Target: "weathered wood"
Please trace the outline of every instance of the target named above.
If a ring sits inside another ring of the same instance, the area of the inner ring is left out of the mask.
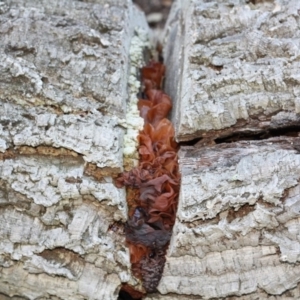
[[[63,158],[53,158],[33,156],[19,156],[14,159],[9,159],[0,162],[1,186],[0,191],[1,197],[0,230],[1,239],[0,246],[1,273],[0,286],[1,292],[7,295],[21,295],[33,299],[41,297],[46,300],[50,294],[57,295],[61,299],[80,299],[82,294],[89,299],[100,299],[105,296],[109,299],[116,299],[116,294],[121,282],[130,279],[130,264],[127,250],[124,245],[123,226],[121,222],[126,220],[127,211],[124,201],[125,197],[124,190],[117,189],[113,184],[111,179],[107,178],[101,182],[97,182],[92,178],[83,175],[83,159],[67,157]]]
[[[298,233],[300,228],[299,222],[300,194],[300,158],[299,154],[300,138],[279,137],[261,141],[245,141],[229,144],[221,144],[206,148],[182,147],[179,156],[182,179],[177,220],[173,232],[163,276],[158,289],[162,294],[171,293],[200,296],[206,299],[234,296],[251,295],[241,299],[252,299],[251,293],[257,296],[261,293],[275,296],[296,288],[300,281],[300,241]]]
[[[257,1],[256,6],[250,1],[225,1],[179,0],[174,3],[165,33],[164,55],[167,66],[166,89],[175,101],[175,110],[172,117],[176,127],[177,141],[186,141],[198,138],[205,138],[194,147],[181,147],[179,156],[182,179],[178,211],[163,276],[158,289],[160,293],[146,299],[236,299],[299,299],[300,273],[300,241],[299,237],[300,177],[299,138],[280,137],[258,141],[242,141],[230,144],[212,144],[208,140],[240,133],[249,135],[265,131],[299,125],[299,104],[298,73],[300,5],[298,1]]]
[[[135,160],[136,134],[141,125],[135,105],[139,85],[136,75],[142,61],[147,29],[145,18],[128,0],[61,1],[5,0],[0,6],[0,298],[25,299],[117,299],[121,283],[139,284],[131,275],[128,251],[124,244],[123,225],[127,215],[124,190],[115,189],[112,177],[123,168],[123,156]],[[300,241],[299,237],[300,185],[300,138],[277,137],[269,140],[241,142],[202,147],[182,147],[180,151],[181,191],[177,219],[168,253],[166,267],[157,293],[145,299],[283,299],[296,299],[300,297]],[[176,101],[174,116],[178,140],[224,137],[234,133],[248,133],[299,125],[299,90],[298,86],[299,1],[260,1],[255,5],[242,0],[215,1],[177,0],[166,30],[165,56],[167,67],[166,89]],[[125,163],[126,167],[132,167],[132,161]]]
[[[300,94],[299,83],[299,57],[300,17],[298,13],[300,6],[300,1],[256,1],[258,5],[253,5],[251,1],[240,0],[236,1],[223,1],[179,0],[174,3],[168,23],[166,27],[164,54],[167,67],[166,84],[166,92],[172,96],[176,103],[173,115],[173,120],[176,125],[176,135],[178,141],[185,141],[197,138],[214,138],[227,136],[236,133],[247,133],[260,132],[267,129],[294,125],[293,119],[298,119]]]
[[[127,79],[129,59],[129,48],[134,29],[137,24],[142,25],[146,22],[129,1],[116,0],[106,1],[73,1],[65,0],[59,1],[7,0],[2,7],[1,22],[1,42],[0,46],[1,60],[0,68],[1,90],[1,98],[23,104],[51,106],[65,112],[98,110],[105,111],[124,117],[125,107],[124,96],[127,92]]]
[[[25,107],[4,101],[0,103],[0,123],[1,129],[0,136],[1,146],[0,151],[4,152],[15,147],[26,146],[36,147],[41,145],[46,146],[69,149],[83,156],[86,162],[91,162],[102,168],[107,167],[122,170],[122,156],[123,138],[124,130],[118,126],[118,119],[112,116],[104,115],[97,111],[78,114],[57,114],[46,108],[42,107]]]
[[[261,300],[259,299],[278,300],[286,299],[288,300],[299,299],[300,295],[300,286],[299,284],[296,288],[288,290],[288,291],[283,293],[280,295],[270,295],[264,291],[260,290],[256,293],[251,294],[247,295],[237,296],[231,296],[223,298],[221,299],[224,300]],[[145,300],[195,300],[199,300],[199,296],[185,295],[172,294],[164,295],[160,294],[156,294],[150,295],[145,298]],[[18,300],[20,299],[15,299]]]
[[[80,299],[117,299],[119,290],[123,282],[135,285],[139,282],[131,276],[129,256],[124,237],[124,223],[127,218],[125,190],[115,188],[112,177],[123,169],[123,152],[126,127],[134,128],[134,114],[129,123],[126,119],[127,104],[138,87],[133,88],[137,81],[134,77],[143,55],[148,28],[144,15],[128,0],[106,0],[84,1],[62,0],[47,1],[23,0],[8,0],[0,3],[0,298],[11,297],[29,299],[75,300]],[[141,40],[135,41],[137,35]]]

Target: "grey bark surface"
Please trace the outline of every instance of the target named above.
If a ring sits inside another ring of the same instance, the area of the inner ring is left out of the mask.
[[[167,67],[166,90],[172,97],[176,103],[173,116],[173,121],[176,126],[176,137],[178,141],[185,141],[198,138],[212,138],[223,137],[236,133],[256,133],[271,128],[283,127],[295,124],[299,111],[299,59],[300,18],[299,13],[300,5],[299,1],[256,1],[258,5],[253,5],[251,1],[238,0],[224,1],[179,0],[174,3],[165,31],[164,56]]]
[[[237,296],[232,296],[221,298],[223,300],[262,300],[260,299],[266,300],[264,299],[271,300],[279,300],[286,299],[288,300],[299,299],[300,295],[300,289],[299,284],[296,288],[288,290],[287,292],[283,293],[280,295],[271,295],[261,290],[255,293],[247,295]],[[156,294],[150,295],[145,298],[145,300],[177,300],[175,299],[182,300],[197,300],[202,299],[198,297],[200,296],[184,295],[172,294],[164,295],[157,293]],[[218,298],[213,298],[216,299]],[[20,299],[15,299],[18,300]]]
[[[125,189],[117,189],[113,183],[113,177],[123,170],[123,144],[126,122],[126,103],[129,97],[127,89],[131,67],[130,54],[130,44],[137,26],[148,30],[145,17],[130,1],[118,0],[105,1],[41,0],[9,0],[0,2],[0,246],[0,298],[24,299],[117,299],[123,281],[136,286],[137,282],[131,275],[128,249],[126,248],[123,227],[127,217]]]
[[[176,294],[201,296],[205,299],[218,299],[234,296],[244,299],[263,299],[273,296],[275,300],[287,291],[297,299],[299,293],[300,273],[300,246],[299,231],[300,187],[299,183],[300,165],[300,138],[279,137],[261,141],[245,141],[202,148],[192,147],[182,147],[179,154],[180,167],[182,178],[178,212],[168,253],[163,276],[158,288],[161,294],[175,293]]]
[[[253,134],[295,126],[299,129],[298,79],[299,35],[299,1],[256,1],[256,6],[250,1],[185,1],[177,0],[174,4],[165,29],[164,54],[167,71],[165,88],[175,101],[175,105],[172,117],[178,141],[189,141],[195,139],[203,139],[194,146],[180,147],[179,158],[182,179],[177,216],[162,278],[158,288],[160,294],[150,296],[146,299],[230,299],[299,299],[300,274],[299,208],[300,195],[299,176],[300,172],[299,147],[299,137],[276,137],[259,141],[242,141],[230,144],[215,144],[209,140],[241,134],[250,139]]]
[[[299,125],[298,83],[299,31],[299,1],[258,1],[257,5],[244,1],[178,1],[174,3],[165,31],[164,54],[167,66],[166,89],[175,101],[175,108],[172,118],[175,124],[177,140],[182,141],[205,138],[193,147],[181,147],[179,158],[182,179],[178,211],[163,276],[158,289],[161,294],[148,299],[163,299],[165,294],[175,295],[174,299],[188,298],[220,299],[297,299],[299,295],[300,269],[299,264],[300,252],[298,231],[300,191],[299,180],[300,169],[299,150],[299,138],[280,137],[258,141],[242,141],[230,144],[209,145],[202,143],[206,140],[238,134],[250,134]]]
[[[0,2],[0,299],[44,299],[48,300],[117,299],[122,282],[138,287],[139,282],[131,275],[128,249],[126,248],[123,227],[127,217],[125,191],[114,186],[113,177],[123,169],[123,148],[134,148],[131,143],[124,146],[124,141],[133,139],[132,129],[138,131],[134,114],[128,114],[128,82],[132,85],[129,90],[133,95],[131,106],[136,103],[135,94],[140,86],[135,76],[141,62],[141,52],[132,67],[130,44],[135,35],[135,49],[141,50],[145,39],[143,32],[135,33],[136,26],[147,30],[146,18],[127,0],[90,0],[86,1],[64,0],[7,0]],[[164,272],[156,294],[149,295],[144,299],[244,299],[298,299],[300,295],[300,239],[299,235],[300,187],[300,137],[275,137],[267,140],[247,141],[203,147],[199,146],[182,146],[179,155],[182,178],[178,212]],[[291,126],[299,126],[299,18],[300,3],[296,1],[258,1],[257,5],[240,0],[218,1],[176,0],[166,28],[164,55],[167,68],[166,89],[175,101],[173,119],[176,126],[176,137],[180,141],[202,138],[226,137],[235,133],[252,133]],[[124,137],[126,125],[128,137]]]

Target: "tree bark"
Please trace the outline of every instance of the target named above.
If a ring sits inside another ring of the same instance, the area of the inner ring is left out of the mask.
[[[162,294],[175,293],[186,295],[198,295],[206,299],[219,299],[231,296],[243,296],[242,299],[251,299],[256,295],[281,295],[287,291],[299,292],[298,286],[300,275],[300,241],[298,235],[299,228],[300,188],[299,182],[300,166],[299,148],[300,138],[279,137],[261,141],[244,141],[228,144],[221,144],[210,147],[182,147],[179,156],[182,179],[177,219],[167,258],[164,274],[158,288]]]
[[[237,299],[298,299],[300,291],[300,241],[298,236],[299,226],[299,167],[299,127],[298,82],[299,3],[295,1],[178,1],[174,3],[165,31],[164,57],[167,65],[166,90],[176,102],[172,119],[175,124],[177,141],[182,142],[179,157],[182,179],[178,211],[163,276],[158,289],[161,294],[146,299]]]
[[[178,0],[174,4],[165,29],[165,38],[164,55],[167,67],[166,84],[166,91],[176,103],[173,115],[173,121],[176,126],[177,141],[187,141],[192,139],[225,137],[235,134],[252,134],[288,126],[297,123],[299,119],[299,78],[298,74],[299,40],[300,35],[298,10],[300,6],[298,1],[225,1]]]
[[[0,139],[0,298],[8,297],[30,299],[117,299],[122,283],[138,284],[130,271],[129,253],[125,245],[124,226],[127,216],[125,190],[116,188],[112,178],[123,170],[123,149],[126,120],[126,103],[129,97],[128,92],[129,77],[132,69],[130,55],[139,57],[143,51],[143,47],[131,51],[130,46],[137,26],[146,32],[148,28],[144,15],[134,7],[131,1],[118,0],[104,1],[87,1],[57,0],[51,1],[10,0],[1,2],[0,27]]]
[[[0,3],[0,299],[24,299],[117,299],[122,282],[140,289],[140,282],[131,275],[129,256],[124,237],[124,224],[127,218],[125,190],[114,187],[113,179],[124,167],[129,168],[136,163],[136,135],[141,125],[136,108],[136,96],[140,86],[135,75],[142,62],[148,28],[145,17],[129,0],[51,0],[7,0]],[[172,118],[176,128],[176,137],[180,144],[179,161],[182,178],[178,212],[162,278],[156,294],[149,295],[144,299],[298,299],[300,295],[300,241],[299,234],[300,188],[299,184],[300,164],[298,63],[299,51],[300,1],[232,1],[176,0],[165,30],[164,55],[167,71],[165,87],[175,102]]]

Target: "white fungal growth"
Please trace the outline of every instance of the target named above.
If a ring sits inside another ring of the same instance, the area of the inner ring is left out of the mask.
[[[140,81],[138,80],[138,76],[140,68],[145,64],[144,57],[143,53],[145,48],[150,47],[147,30],[139,28],[135,28],[135,35],[132,39],[130,49],[130,57],[131,61],[129,78],[128,87],[129,94],[129,98],[127,106],[126,119],[126,125],[127,131],[124,138],[124,149],[123,151],[125,168],[128,167],[130,168],[138,165],[138,154],[137,150],[138,144],[137,138],[139,131],[143,129],[144,123],[143,119],[139,115],[138,107],[137,106],[138,100],[137,95],[139,91],[140,87]]]

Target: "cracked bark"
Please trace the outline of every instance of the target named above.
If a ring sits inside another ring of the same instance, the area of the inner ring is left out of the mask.
[[[243,0],[222,2],[218,1],[207,2],[199,0],[193,0],[183,1],[179,0],[174,3],[165,30],[165,37],[164,56],[167,67],[166,86],[166,91],[177,104],[173,114],[173,119],[176,126],[176,136],[178,141],[187,141],[197,138],[213,138],[224,137],[239,133],[258,133],[267,130],[299,124],[298,67],[299,16],[298,11],[300,4],[296,1],[259,1],[257,5]]]
[[[278,137],[261,141],[244,141],[228,144],[221,144],[209,147],[182,147],[179,153],[179,157],[182,179],[177,220],[175,224],[163,276],[158,288],[161,295],[157,299],[168,299],[167,294],[177,294],[172,299],[195,299],[191,295],[205,299],[282,299],[283,295],[290,295],[291,299],[297,299],[299,294],[300,264],[300,241],[298,237],[299,226],[300,190],[299,180],[300,158],[296,145],[300,142],[299,138]],[[150,296],[146,299],[155,299],[156,296]]]
[[[137,26],[147,32],[148,28],[145,17],[129,0],[93,1],[80,1],[66,0],[60,1],[9,0],[0,2],[0,236],[0,298],[23,299],[117,299],[123,281],[137,286],[137,280],[131,275],[129,255],[125,242],[123,225],[127,217],[125,190],[116,188],[113,183],[113,177],[123,170],[123,149],[126,103],[129,97],[127,89],[131,67],[130,54],[130,44]]]
[[[182,182],[178,213],[163,275],[157,294],[149,295],[145,299],[280,299],[298,299],[300,295],[300,258],[299,219],[300,203],[299,168],[299,100],[298,75],[299,1],[223,1],[179,0],[174,3],[166,29],[164,56],[167,67],[166,90],[177,101],[173,117],[178,141],[189,141],[193,146],[181,145],[180,156]],[[128,252],[124,244],[123,224],[127,215],[124,192],[112,185],[112,177],[123,168],[122,153],[129,67],[129,46],[136,25],[146,28],[146,21],[130,2],[122,0],[60,1],[8,0],[0,3],[0,236],[0,299],[117,299],[122,282],[137,286],[138,282],[131,276]],[[290,129],[294,131],[289,138],[277,135],[288,134]]]
[[[299,32],[299,3],[295,1],[260,1],[256,3],[244,1],[185,1],[177,0],[173,6],[165,32],[164,54],[167,67],[166,90],[176,102],[173,121],[176,125],[176,136],[178,141],[182,141],[179,157],[182,179],[178,211],[163,276],[158,288],[160,293],[146,299],[235,299],[297,299],[299,295],[300,269],[299,260],[300,241],[298,237],[299,201],[299,126],[297,86],[296,81],[289,79],[297,77],[298,48],[293,45],[298,43]],[[283,51],[284,44],[289,50]]]

